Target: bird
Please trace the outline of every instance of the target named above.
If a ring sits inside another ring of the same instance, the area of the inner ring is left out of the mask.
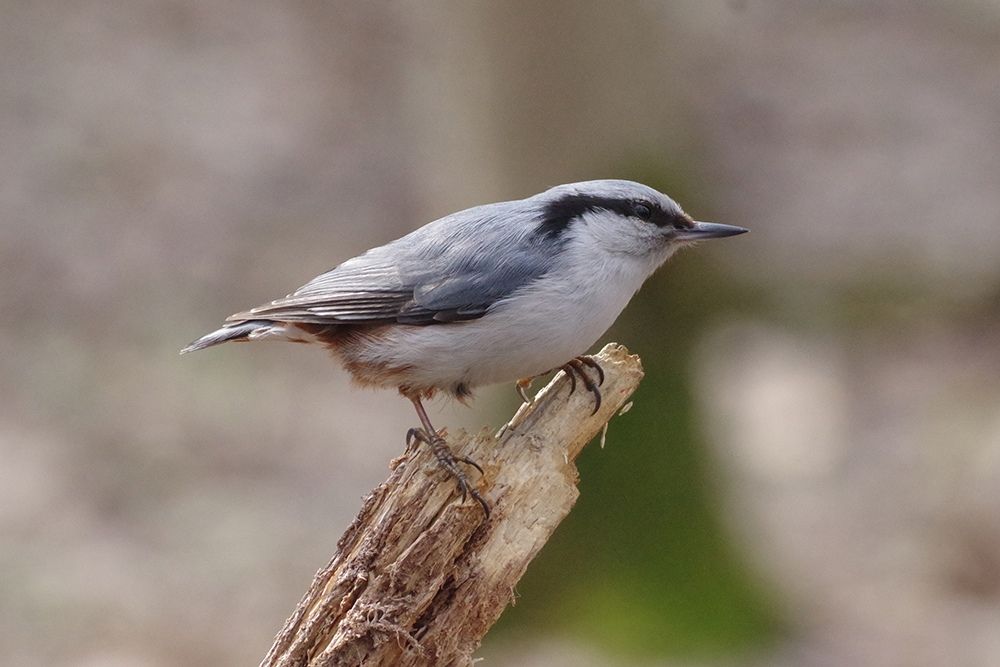
[[[429,445],[440,466],[456,480],[464,501],[471,494],[488,518],[491,508],[458,465],[463,462],[483,472],[475,461],[454,455],[427,415],[423,402],[442,392],[465,403],[476,387],[512,381],[526,402],[531,379],[562,368],[575,383],[574,374],[595,397],[595,413],[599,406],[603,369],[584,353],[607,331],[643,283],[679,249],[703,240],[733,236],[749,231],[739,226],[693,220],[672,198],[646,185],[629,180],[603,179],[558,185],[527,198],[480,205],[441,217],[395,240],[347,260],[284,297],[229,316],[221,327],[181,349],[182,354],[228,342],[276,340],[312,343],[326,347],[359,385],[395,389],[415,407],[420,426],[406,432],[407,447],[415,441]]]

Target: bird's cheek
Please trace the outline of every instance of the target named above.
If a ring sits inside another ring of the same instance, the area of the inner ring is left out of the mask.
[[[662,232],[662,235],[666,244],[680,247],[687,244],[686,240],[682,239],[675,228],[669,227]]]

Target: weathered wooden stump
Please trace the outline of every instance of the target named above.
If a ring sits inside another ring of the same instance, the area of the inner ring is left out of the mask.
[[[482,477],[472,468],[468,473],[493,509],[488,520],[472,497],[461,503],[454,480],[441,471],[427,447],[415,447],[392,462],[390,477],[367,497],[357,517],[338,542],[337,554],[319,571],[262,662],[262,667],[469,665],[485,634],[514,597],[514,586],[578,498],[576,456],[627,402],[643,376],[640,360],[618,344],[608,344],[595,358],[605,371],[602,407],[593,415],[594,397],[580,385],[571,395],[568,377],[560,371],[530,404],[523,405],[498,435],[457,433],[446,437],[454,453],[477,461],[486,472]]]

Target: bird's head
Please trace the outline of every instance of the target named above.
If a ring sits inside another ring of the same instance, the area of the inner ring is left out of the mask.
[[[549,238],[584,235],[610,252],[641,256],[654,255],[665,259],[675,249],[698,241],[747,233],[746,228],[716,223],[695,221],[671,198],[643,184],[625,180],[595,180],[557,186],[535,196],[541,209],[540,231]]]

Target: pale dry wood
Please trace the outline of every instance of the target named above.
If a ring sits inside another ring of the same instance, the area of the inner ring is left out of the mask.
[[[574,394],[565,373],[558,373],[530,405],[524,404],[495,438],[486,432],[474,437],[462,432],[447,436],[454,453],[476,460],[486,471],[481,480],[473,468],[468,472],[493,509],[488,521],[472,498],[462,503],[453,481],[441,471],[427,447],[414,448],[392,462],[390,477],[367,497],[359,514],[338,542],[338,551],[326,567],[320,570],[262,662],[262,667],[469,665],[484,635],[514,598],[514,587],[526,568],[576,501],[578,476],[574,461],[582,449],[625,404],[643,376],[640,360],[618,344],[609,344],[595,357],[605,371],[602,408],[592,416],[593,397],[578,380]]]

